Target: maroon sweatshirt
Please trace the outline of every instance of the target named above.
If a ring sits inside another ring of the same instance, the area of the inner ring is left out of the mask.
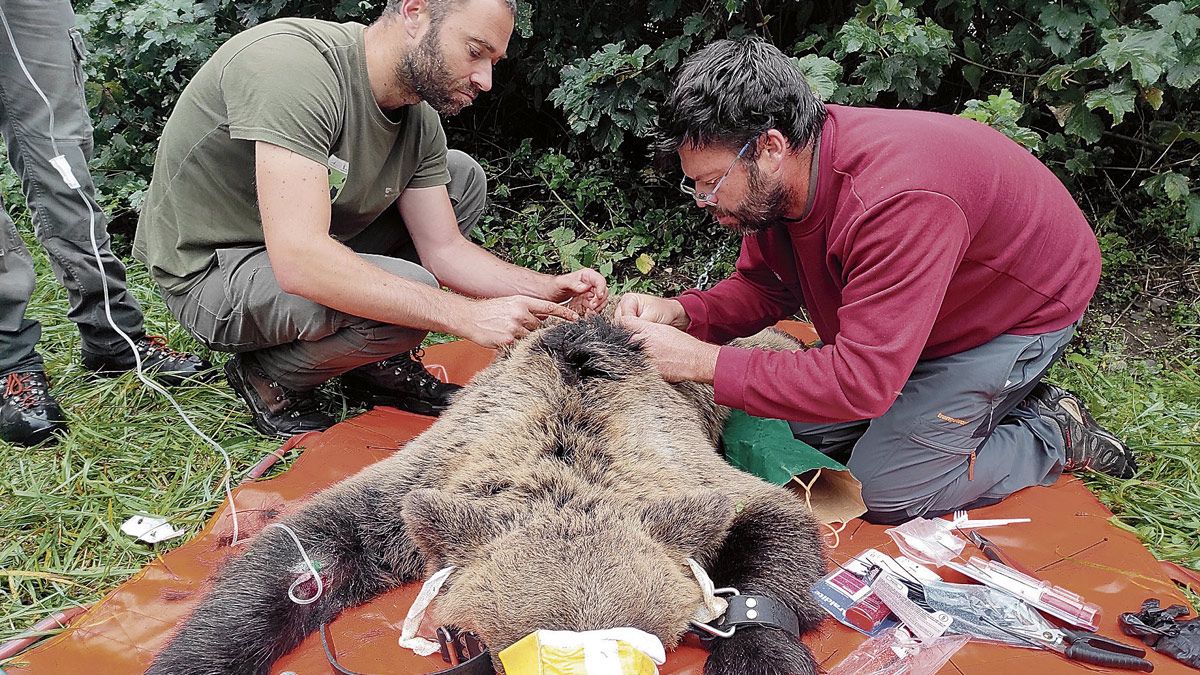
[[[888,410],[919,361],[966,351],[1005,333],[1029,335],[1055,331],[1078,321],[1095,290],[1101,270],[1098,243],[1080,209],[1061,182],[1027,150],[986,125],[954,116],[925,112],[831,106],[821,134],[815,202],[806,219],[744,238],[734,274],[707,291],[691,290],[678,297],[690,318],[689,334],[716,344],[757,332],[805,306],[825,346],[818,349],[781,353],[721,347],[714,382],[717,402],[761,416],[809,422],[831,422],[876,418]]]

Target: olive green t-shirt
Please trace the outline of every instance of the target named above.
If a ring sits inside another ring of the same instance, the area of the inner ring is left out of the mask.
[[[264,141],[290,150],[329,168],[331,212],[330,236],[343,241],[359,233],[396,200],[402,190],[448,184],[445,135],[436,112],[425,102],[384,113],[373,98],[367,74],[363,25],[304,19],[279,19],[251,28],[230,39],[202,66],[184,90],[164,129],[134,242],[134,255],[146,262],[154,279],[169,293],[183,293],[213,265],[219,249],[263,246],[264,238],[255,190],[255,141]]]

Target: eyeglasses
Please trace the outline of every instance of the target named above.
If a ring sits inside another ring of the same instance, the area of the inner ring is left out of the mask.
[[[693,186],[687,185],[688,177],[685,175],[681,180],[679,187],[682,192],[690,197],[706,206],[715,205],[715,195],[734,167],[747,151],[755,139],[752,138],[744,145],[722,176],[718,179],[711,192],[707,193],[701,192],[697,192]]]

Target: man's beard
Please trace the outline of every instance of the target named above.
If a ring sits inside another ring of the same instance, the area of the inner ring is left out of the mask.
[[[783,223],[793,201],[790,191],[785,188],[782,180],[768,187],[756,165],[751,162],[748,166],[748,186],[747,195],[740,206],[733,210],[725,210],[717,206],[708,207],[715,216],[731,217],[736,221],[728,227],[743,236],[771,229]]]
[[[408,86],[440,114],[452,117],[470,105],[470,101],[456,96],[456,94],[469,94],[472,98],[480,93],[479,89],[468,82],[465,87],[459,86],[450,74],[439,45],[440,26],[432,25],[418,45],[405,55],[396,68],[396,78],[402,82],[407,81]]]

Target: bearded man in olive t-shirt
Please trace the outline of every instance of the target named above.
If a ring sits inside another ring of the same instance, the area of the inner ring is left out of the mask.
[[[503,56],[513,29],[514,0],[392,0],[372,25],[281,18],[244,31],[219,48],[185,89],[165,127],[135,241],[135,255],[146,262],[176,318],[211,348],[236,353],[225,367],[231,385],[248,404],[260,432],[287,435],[328,427],[334,420],[315,406],[312,391],[339,374],[347,394],[371,404],[387,404],[427,415],[441,412],[455,387],[438,381],[421,365],[418,347],[428,330],[437,330],[492,347],[520,338],[547,316],[576,319],[575,312],[557,303],[570,300],[595,308],[607,301],[606,280],[591,269],[550,277],[502,262],[465,238],[485,206],[486,183],[482,168],[466,154],[448,149],[438,113],[454,115],[491,87],[492,66]]]

